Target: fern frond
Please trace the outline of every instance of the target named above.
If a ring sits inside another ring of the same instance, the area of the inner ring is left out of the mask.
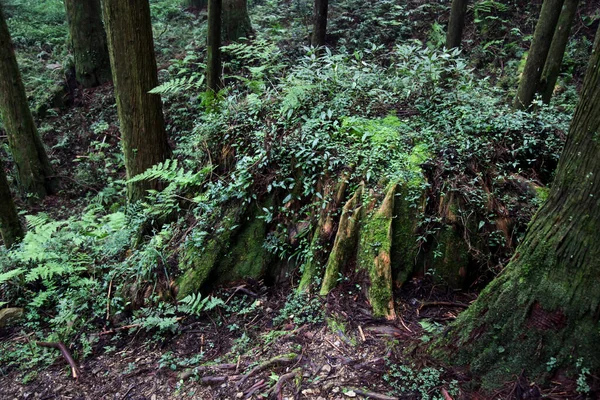
[[[156,87],[149,91],[149,93],[154,94],[162,94],[160,95],[172,94],[199,88],[203,84],[204,80],[204,75],[192,75],[188,77],[182,77],[173,79],[162,84]]]

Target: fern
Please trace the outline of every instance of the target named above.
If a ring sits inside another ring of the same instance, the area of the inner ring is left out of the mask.
[[[156,87],[149,91],[149,93],[154,94],[160,94],[162,95],[173,94],[200,88],[204,82],[204,75],[192,75],[188,77],[182,77],[171,80],[164,83]]]
[[[126,182],[129,183],[134,183],[146,180],[159,180],[172,183],[179,187],[184,187],[201,184],[204,179],[212,169],[211,167],[206,167],[198,172],[194,173],[190,171],[185,171],[183,167],[179,168],[177,159],[169,159],[156,165],[155,165],[144,172],[133,177]]]
[[[184,313],[199,316],[202,312],[209,311],[217,307],[226,304],[220,299],[212,296],[208,297],[202,298],[201,294],[190,294],[184,298],[179,301],[180,305],[179,310]]]

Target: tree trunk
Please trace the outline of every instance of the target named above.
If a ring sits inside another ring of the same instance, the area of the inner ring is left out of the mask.
[[[207,65],[206,74],[207,88],[209,92],[216,92],[222,87],[221,70],[221,56],[220,52],[221,40],[221,26],[222,0],[209,0],[208,7],[208,23],[207,46]]]
[[[564,0],[544,0],[536,27],[523,73],[522,74],[516,96],[513,105],[515,109],[525,110],[529,108],[532,102],[539,83],[559,17]]]
[[[23,228],[21,224],[13,201],[4,170],[4,165],[0,159],[0,233],[6,247],[9,248],[24,236]]]
[[[576,13],[579,0],[565,0],[560,16],[558,24],[554,34],[545,65],[542,74],[539,92],[542,96],[542,101],[549,105],[560,70],[564,54],[567,44],[573,21]]]
[[[153,43],[149,1],[117,0],[103,0],[103,6],[113,78],[115,89],[125,162],[128,179],[167,159],[170,152],[165,129],[160,96],[147,93],[158,85],[157,70]],[[148,189],[158,189],[158,182],[141,181],[128,184],[128,197],[130,201],[142,199]]]
[[[110,62],[106,40],[106,35],[103,24],[101,14],[102,13],[100,0],[90,0],[86,1],[76,0],[65,0],[65,5],[70,32],[71,40],[74,56],[77,81],[84,87],[88,88],[98,86],[111,80]]]
[[[470,364],[473,373],[484,378],[484,384],[498,384],[524,369],[535,381],[547,373],[548,361],[556,357],[556,367],[569,367],[579,358],[583,358],[584,365],[594,370],[600,367],[600,341],[598,337],[598,325],[600,313],[600,287],[597,280],[600,273],[600,207],[600,144],[598,135],[600,131],[600,29],[596,36],[593,53],[586,75],[580,101],[571,124],[566,145],[561,157],[555,181],[547,201],[532,220],[525,237],[505,271],[482,292],[477,300],[453,325],[450,342],[457,345],[458,360]]]
[[[20,186],[24,192],[41,198],[53,192],[55,182],[50,178],[53,174],[50,163],[41,140],[37,132],[28,103],[27,98],[18,67],[11,39],[2,10],[0,5],[0,113],[7,135],[13,159],[17,167]]]
[[[223,9],[222,16],[222,20],[223,42],[235,42],[241,38],[250,36],[253,32],[251,23],[248,12],[247,0],[223,0],[222,5]]]
[[[317,47],[325,45],[325,41],[327,25],[328,0],[315,0],[314,8],[314,12],[313,31],[311,39],[311,46]]]
[[[453,0],[452,2],[451,13],[448,26],[446,41],[446,48],[449,49],[460,47],[461,43],[467,8],[468,0]]]

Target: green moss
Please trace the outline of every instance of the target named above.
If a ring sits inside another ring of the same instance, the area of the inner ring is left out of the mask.
[[[548,197],[549,193],[549,188],[545,187],[537,186],[535,188],[536,193],[536,197],[540,204],[546,201]]]
[[[327,295],[337,284],[338,278],[344,267],[348,262],[355,251],[358,237],[358,232],[361,210],[359,205],[363,190],[363,186],[360,187],[346,204],[343,209],[338,228],[334,244],[326,265],[324,278],[320,293],[323,296]]]
[[[435,276],[448,285],[453,288],[463,288],[467,280],[467,275],[470,258],[467,245],[462,236],[459,235],[452,226],[444,226],[437,236],[437,243],[434,250],[429,255],[428,265],[434,272]]]
[[[397,185],[391,185],[387,192],[382,204],[378,211],[371,216],[363,216],[360,230],[358,252],[357,258],[359,267],[367,271],[370,279],[369,298],[375,316],[384,316],[390,318],[394,316],[393,305],[391,261],[392,235],[392,227],[394,200]]]
[[[236,237],[231,239],[231,244],[230,251],[221,258],[216,269],[218,282],[224,282],[233,281],[250,277],[255,278],[260,278],[265,272],[272,258],[270,254],[263,246],[267,231],[267,224],[264,219],[257,216],[252,216]]]

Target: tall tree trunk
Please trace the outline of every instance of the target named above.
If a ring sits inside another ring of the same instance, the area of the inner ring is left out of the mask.
[[[534,380],[545,374],[549,359],[556,358],[556,367],[567,367],[580,357],[591,370],[600,368],[600,343],[598,330],[600,313],[600,286],[597,281],[600,271],[600,159],[600,44],[600,29],[597,35],[579,103],[572,120],[566,145],[560,160],[555,181],[547,201],[532,220],[525,237],[505,271],[482,292],[477,300],[452,326],[451,343],[456,345],[459,360],[470,364],[474,374],[484,377],[484,385],[501,382],[524,369]]]
[[[208,7],[208,23],[207,46],[207,65],[206,74],[207,88],[209,92],[216,92],[222,87],[221,68],[221,54],[220,50],[221,44],[221,26],[222,0],[209,0]]]
[[[325,42],[327,26],[328,0],[315,0],[314,6],[313,25],[313,30],[311,40],[311,45],[315,47],[323,46]]]
[[[559,75],[572,24],[576,13],[579,0],[565,0],[560,16],[558,24],[554,34],[545,65],[542,74],[539,92],[542,96],[543,102],[549,105],[558,76]]]
[[[1,6],[0,7],[0,114],[8,137],[9,145],[14,161],[17,166],[20,186],[24,192],[41,198],[53,192],[55,182],[51,177],[53,173],[50,163],[32,117],[18,67],[11,39]]]
[[[252,27],[248,12],[247,0],[222,0],[222,26],[223,36],[222,40],[227,43],[236,41],[242,37],[249,37],[253,32]]]
[[[160,96],[147,93],[158,85],[157,70],[153,42],[149,2],[145,0],[103,0],[104,19],[107,30],[108,45],[115,88],[127,177],[130,178],[167,159],[170,153],[165,127]],[[128,197],[130,201],[140,200],[148,189],[158,189],[158,182],[142,181],[128,184]]]
[[[0,233],[6,247],[9,248],[24,236],[23,228],[18,217],[17,211],[15,207],[5,173],[3,163],[0,159]]]
[[[111,80],[110,62],[106,40],[106,35],[102,21],[100,0],[64,0],[67,14],[72,46],[74,55],[76,75],[78,82],[83,86],[87,88],[100,85]]]
[[[559,17],[564,0],[544,0],[542,6],[523,73],[522,74],[515,99],[513,105],[515,109],[525,110],[529,108],[532,102],[539,83]]]
[[[446,41],[446,48],[450,49],[460,47],[462,38],[462,35],[464,27],[467,8],[468,0],[453,0],[452,3],[451,12],[448,27]]]

